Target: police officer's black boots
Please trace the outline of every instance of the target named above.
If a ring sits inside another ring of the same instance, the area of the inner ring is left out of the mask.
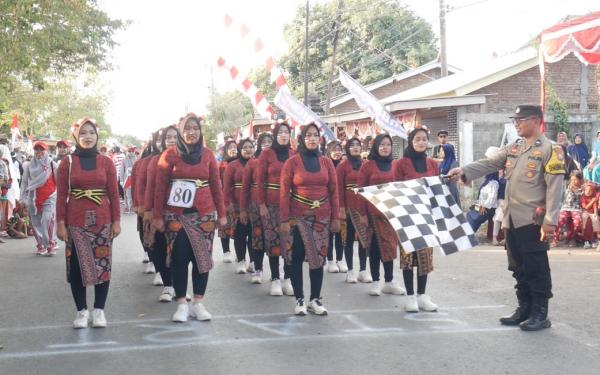
[[[529,319],[520,324],[520,328],[525,331],[537,331],[542,329],[551,327],[551,321],[547,318],[548,312],[548,298],[535,298],[532,306],[531,315]]]
[[[531,307],[531,301],[528,297],[520,295],[517,292],[517,296],[519,305],[514,312],[510,315],[500,318],[501,325],[515,326],[520,324],[525,321],[530,317]]]

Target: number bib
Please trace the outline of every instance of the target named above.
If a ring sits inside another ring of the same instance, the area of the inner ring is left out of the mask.
[[[189,181],[184,181],[178,180],[172,182],[171,188],[167,204],[171,206],[185,208],[189,208],[193,206],[195,196],[196,192],[196,186],[195,182]]]

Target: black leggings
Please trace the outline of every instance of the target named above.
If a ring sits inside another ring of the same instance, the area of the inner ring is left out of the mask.
[[[407,295],[414,295],[414,273],[412,269],[410,270],[403,270],[403,277]],[[420,294],[425,294],[427,281],[427,275],[423,275],[421,276],[417,276],[417,294],[422,295]]]
[[[230,252],[230,237],[224,237],[226,238],[221,238],[221,242],[223,251],[223,253],[227,253]]]
[[[293,245],[291,271],[291,280],[296,299],[304,299],[303,286],[303,265],[305,258],[305,247],[299,232],[297,228],[293,228]],[[316,269],[311,269],[309,272],[311,287],[310,301],[315,298],[320,298],[320,296],[323,280],[323,268],[322,266]]]
[[[281,256],[269,256],[269,263],[271,274],[271,281],[280,279],[279,261],[280,257]],[[284,279],[289,279],[291,275],[291,265],[288,265],[285,261],[283,266],[284,272]]]
[[[246,249],[248,249],[248,253],[250,258],[250,262],[254,262],[254,254],[252,248],[252,240],[251,235],[252,233],[250,224],[245,225],[240,222],[238,222],[235,229],[234,240],[234,246],[238,262],[246,259]]]
[[[347,232],[345,249],[344,249],[347,266],[349,270],[353,270],[353,254],[354,250],[353,248],[355,237],[355,229],[351,219],[348,217],[346,221],[347,225]],[[359,270],[362,271],[366,270],[366,262],[367,258],[366,249],[362,245],[360,241],[358,241],[359,266]]]
[[[70,285],[73,297],[77,310],[80,311],[87,308],[86,295],[86,288],[83,284],[76,250],[73,243],[72,251],[72,255],[70,258]],[[110,281],[108,281],[94,286],[94,309],[104,309],[107,299]]]
[[[391,282],[393,279],[393,261],[382,261],[380,248],[377,240],[377,236],[374,234],[371,242],[370,261],[370,268],[371,274],[373,281],[379,281],[380,277],[380,267],[379,262],[383,263],[384,273],[384,278],[385,282]]]
[[[344,249],[343,249],[341,233],[330,233],[329,237],[328,246],[328,250],[327,259],[332,262],[333,256],[334,244],[335,242],[336,257],[336,261],[342,261],[344,254]]]
[[[165,234],[157,231],[155,235],[155,241],[153,247],[153,251],[148,252],[152,255],[152,259],[157,271],[159,272],[163,281],[164,286],[168,287],[172,286],[172,281],[171,270],[166,265],[167,247]]]
[[[137,215],[137,229],[140,241],[142,245],[145,252],[149,254],[148,255],[150,262],[154,262],[153,261],[150,254],[152,249],[148,247],[144,246],[144,241],[143,236],[144,232],[143,225],[143,219],[141,216]]]
[[[192,273],[193,291],[195,295],[204,295],[207,287],[209,272],[200,274],[190,242],[185,230],[180,230],[176,237],[173,246],[171,266],[171,271],[176,297],[177,299],[186,297],[188,276],[188,268],[190,261],[192,264]]]

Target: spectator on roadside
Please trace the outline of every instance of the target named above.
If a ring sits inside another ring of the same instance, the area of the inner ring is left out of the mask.
[[[581,134],[577,133],[574,138],[574,144],[567,147],[567,152],[571,157],[575,161],[576,161],[578,165],[580,170],[583,170],[587,166],[590,159],[589,151],[586,144],[583,142],[583,138]]]
[[[57,154],[54,160],[58,163],[60,163],[64,158],[68,156],[70,149],[70,147],[67,141],[61,140],[57,142],[56,147]]]
[[[570,144],[567,133],[563,131],[559,131],[557,135],[557,141],[556,139],[557,144],[558,144],[565,147],[565,148],[569,146]]]
[[[584,241],[584,248],[587,249],[595,247],[600,229],[597,213],[598,209],[598,202],[599,198],[597,194],[595,184],[592,182],[585,182],[580,204],[582,209],[582,232],[580,240]]]
[[[575,234],[581,232],[582,220],[581,198],[583,193],[582,188],[582,176],[578,173],[571,175],[569,185],[565,194],[563,204],[561,208],[557,227],[556,227],[554,239],[551,245],[553,246],[557,246],[563,226],[566,227],[566,244],[570,247],[575,246]]]

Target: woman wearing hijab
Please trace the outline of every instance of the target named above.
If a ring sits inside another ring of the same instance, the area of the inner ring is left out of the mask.
[[[237,159],[228,163],[227,167],[224,174],[224,182],[223,186],[224,200],[228,218],[228,225],[233,228],[234,245],[237,261],[237,273],[242,274],[247,273],[246,256],[246,248],[250,257],[250,262],[254,263],[254,254],[252,248],[250,227],[248,223],[243,223],[239,220],[240,212],[240,202],[242,190],[242,183],[244,172],[255,151],[253,142],[249,139],[244,139],[238,144]],[[262,272],[256,272],[255,270],[250,282],[257,284],[262,283]]]
[[[132,193],[133,211],[137,217],[137,231],[145,253],[149,260],[146,266],[144,273],[149,274],[155,274],[153,281],[153,285],[159,286],[163,285],[160,273],[156,273],[153,256],[154,255],[150,246],[147,246],[144,240],[144,232],[143,215],[144,211],[143,204],[143,199],[146,189],[147,167],[155,147],[155,137],[154,134],[143,150],[140,158],[135,163],[132,169],[131,177],[132,181],[131,189]]]
[[[84,117],[72,126],[72,132],[76,145],[76,150],[61,162],[58,168],[57,195],[57,226],[59,239],[66,242],[67,277],[77,309],[77,316],[73,323],[74,328],[87,328],[89,316],[86,301],[86,287],[94,285],[95,294],[92,327],[106,327],[107,323],[104,312],[111,277],[112,255],[112,240],[120,234],[120,205],[115,165],[110,158],[100,155],[97,150],[98,138],[98,129],[94,120]]]
[[[359,138],[354,137],[347,141],[345,148],[347,159],[341,162],[336,169],[340,207],[340,219],[346,222],[346,237],[342,236],[347,267],[346,283],[357,283],[357,278],[353,272],[353,258],[355,235],[358,234],[359,266],[358,281],[368,283],[372,281],[371,276],[366,271],[366,262],[367,258],[365,249],[367,244],[367,228],[360,223],[360,213],[358,209],[359,205],[358,197],[353,189],[358,187],[359,172],[363,162],[361,155],[361,142]]]
[[[152,155],[148,163],[148,168],[146,180],[146,188],[144,194],[144,239],[145,245],[151,247],[153,254],[153,259],[156,269],[160,274],[164,287],[159,297],[159,302],[171,302],[175,296],[175,292],[172,282],[171,270],[166,263],[167,250],[166,239],[164,233],[157,231],[152,224],[152,217],[154,202],[156,179],[156,168],[161,155],[167,148],[175,148],[177,141],[177,129],[175,125],[159,130],[156,140],[158,144],[153,150]]]
[[[393,262],[397,255],[399,243],[396,233],[385,216],[381,213],[369,202],[362,198],[358,198],[363,202],[359,205],[362,225],[370,229],[367,235],[369,242],[370,269],[373,282],[369,295],[380,296],[382,292],[388,294],[402,295],[406,293],[393,278]],[[392,137],[387,134],[378,134],[375,139],[368,155],[369,160],[362,165],[359,173],[358,186],[360,187],[383,184],[394,181],[394,172],[392,166],[393,159],[392,154]],[[383,263],[385,284],[380,283],[380,262]]]
[[[499,172],[495,172],[485,176],[485,178],[479,189],[477,202],[474,208],[467,213],[467,219],[474,232],[476,232],[482,224],[486,222],[495,215],[496,208],[498,208],[498,194],[500,185],[499,180]]]
[[[571,158],[578,163],[580,171],[584,169],[587,165],[589,161],[589,152],[587,146],[583,141],[583,138],[581,134],[577,133],[574,139],[574,144],[567,147],[567,151]]]
[[[258,202],[257,176],[258,158],[263,150],[269,149],[273,142],[272,134],[267,133],[263,133],[258,137],[256,150],[254,154],[254,158],[250,159],[244,169],[242,181],[242,187],[240,197],[240,222],[245,225],[250,225],[251,241],[251,246],[249,246],[254,254],[255,273],[250,281],[254,283],[261,283],[262,279],[264,252],[264,239],[262,226],[257,202]]]
[[[0,214],[1,218],[0,223],[0,237],[8,237],[7,230],[7,219],[13,216],[13,211],[16,206],[16,201],[19,196],[20,198],[20,190],[19,185],[17,182],[18,173],[15,169],[13,161],[8,146],[4,145],[0,145],[0,159],[5,165],[5,170],[6,174],[3,186],[1,187],[0,202]]]
[[[24,170],[21,185],[21,191],[22,195],[19,201],[27,205],[35,239],[37,243],[37,254],[52,256],[56,254],[57,247],[55,224],[56,198],[56,181],[58,169],[58,165],[49,157],[47,145],[43,142],[36,142],[34,146],[34,157],[30,163],[28,163]]]
[[[202,129],[203,119],[191,113],[180,120],[177,126],[178,133],[176,147],[167,149],[161,156],[156,168],[156,182],[153,212],[153,223],[157,230],[164,233],[167,241],[167,266],[170,266],[178,307],[172,318],[173,322],[186,322],[189,316],[202,321],[211,320],[211,315],[202,304],[208,283],[209,272],[213,266],[212,254],[213,240],[218,218],[219,225],[224,226],[227,222],[219,173],[215,157],[212,151],[204,147]],[[192,263],[192,278],[194,295],[192,305],[188,306],[186,299],[189,263]]]
[[[219,164],[219,174],[222,187],[224,184],[224,179],[225,171],[229,163],[232,162],[238,158],[237,146],[234,140],[228,140],[223,147],[223,160]],[[228,220],[228,224],[221,228],[220,227],[218,233],[221,241],[223,252],[223,263],[231,263],[233,260],[230,248],[230,240],[233,236],[234,228],[230,225]],[[243,273],[247,272],[245,269]]]
[[[264,242],[265,250],[269,258],[271,277],[270,295],[274,296],[289,295],[295,295],[290,280],[290,266],[284,263],[284,282],[280,281],[279,259],[282,254],[281,249],[280,235],[278,230],[280,222],[280,184],[281,172],[284,162],[294,155],[290,145],[291,128],[286,122],[278,122],[273,129],[273,143],[270,149],[262,151],[258,161],[257,182],[259,212],[263,227]]]
[[[330,232],[340,232],[338,188],[335,169],[330,159],[322,156],[319,151],[320,132],[316,124],[311,123],[303,127],[299,140],[298,154],[286,161],[281,172],[280,189],[281,224],[280,229],[286,262],[291,265],[292,282],[296,300],[295,315],[306,315],[307,307],[304,301],[303,284],[303,263],[308,261],[311,289],[308,310],[318,315],[327,315],[327,311],[321,300],[321,290],[323,279],[323,267],[327,253],[329,236]]]
[[[345,218],[342,224],[343,230],[337,233],[331,233],[329,238],[327,260],[328,260],[327,271],[331,273],[339,273],[337,272],[345,273],[349,270],[344,262],[342,262],[344,255],[342,232],[345,233]],[[336,169],[342,161],[343,150],[340,141],[332,141],[327,146],[327,155],[332,161],[332,162]],[[336,259],[334,263],[333,257],[334,245],[335,244]]]
[[[433,269],[432,256],[433,252],[432,248],[427,248],[411,253],[405,253],[401,247],[400,252],[401,256],[400,263],[407,294],[405,307],[405,311],[410,312],[418,312],[420,309],[424,311],[436,311],[438,307],[431,300],[429,296],[425,294],[427,281],[427,276]],[[404,181],[424,177],[437,176],[439,172],[437,162],[427,156],[427,148],[429,140],[427,129],[417,128],[410,132],[407,140],[408,144],[403,156],[394,166],[394,179],[397,181]],[[417,296],[414,295],[414,277],[413,268],[417,266]]]

